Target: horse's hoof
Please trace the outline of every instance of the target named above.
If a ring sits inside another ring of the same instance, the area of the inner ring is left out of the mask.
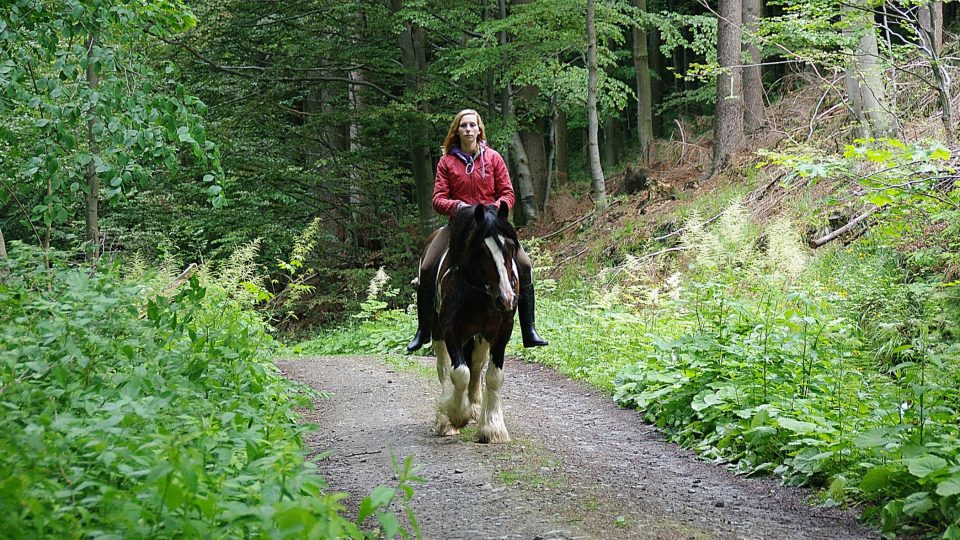
[[[433,428],[433,432],[438,436],[442,437],[459,435],[459,430],[451,425],[448,421],[440,421],[438,420]]]
[[[511,441],[509,434],[505,429],[492,429],[486,426],[484,426],[477,430],[476,441],[479,443],[499,444],[508,443]]]

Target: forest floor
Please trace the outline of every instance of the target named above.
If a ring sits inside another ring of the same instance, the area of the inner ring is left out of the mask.
[[[312,455],[331,453],[317,462],[319,473],[329,481],[330,489],[350,494],[343,502],[354,515],[361,499],[378,485],[396,482],[391,460],[412,456],[425,482],[416,484],[411,505],[425,539],[621,539],[847,539],[879,537],[857,521],[854,511],[810,505],[810,491],[783,487],[773,478],[751,479],[735,475],[720,465],[700,461],[693,453],[666,442],[659,430],[644,423],[637,412],[618,408],[609,397],[581,382],[573,381],[548,368],[509,357],[505,366],[504,414],[513,442],[500,445],[477,444],[470,439],[472,423],[461,436],[439,437],[431,432],[439,386],[432,357],[382,358],[353,356],[307,358],[277,362],[286,377],[334,394],[332,399],[317,401],[313,410],[304,411],[304,421],[320,426],[305,436]]]

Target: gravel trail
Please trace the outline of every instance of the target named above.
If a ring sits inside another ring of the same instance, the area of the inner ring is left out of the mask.
[[[316,464],[333,489],[351,494],[344,502],[354,512],[361,498],[379,484],[392,482],[391,456],[413,456],[426,483],[415,485],[414,511],[425,539],[799,539],[845,539],[878,538],[876,533],[859,524],[853,512],[807,505],[808,491],[781,487],[775,479],[749,479],[733,475],[721,466],[703,462],[692,453],[667,442],[634,411],[618,408],[606,395],[543,366],[508,357],[505,367],[504,414],[513,442],[503,445],[479,445],[465,436],[440,438],[430,432],[440,388],[435,376],[433,357],[403,357],[403,369],[379,357],[313,357],[277,362],[287,377],[334,394],[333,400],[319,400],[313,410],[305,412],[305,420],[320,427],[306,437],[313,452],[332,452]]]

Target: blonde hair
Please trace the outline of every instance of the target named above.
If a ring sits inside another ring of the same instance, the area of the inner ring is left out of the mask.
[[[477,139],[478,143],[481,141],[486,141],[485,131],[485,127],[481,117],[478,112],[472,109],[464,109],[456,114],[446,135],[443,142],[442,152],[445,156],[453,146],[460,146],[458,129],[463,116],[468,114],[472,114],[476,116],[479,129],[479,133]]]

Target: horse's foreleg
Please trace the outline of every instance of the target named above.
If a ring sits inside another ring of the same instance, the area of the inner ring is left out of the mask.
[[[504,379],[503,369],[506,340],[502,339],[502,343],[496,344],[493,348],[490,362],[486,374],[486,390],[484,398],[482,412],[476,436],[477,441],[483,443],[506,443],[511,440],[504,423],[500,395]]]
[[[450,378],[452,385],[452,392],[447,399],[441,403],[442,410],[448,417],[451,425],[455,428],[460,428],[466,426],[470,420],[471,410],[468,395],[468,387],[470,379],[470,370],[465,358],[462,346],[455,341],[446,340],[451,365]]]
[[[435,432],[440,436],[447,436],[456,435],[460,432],[453,426],[446,412],[447,405],[454,393],[454,388],[450,377],[451,361],[445,342],[441,340],[433,340],[433,347],[437,362],[437,372],[441,385],[441,396],[438,403],[437,408],[435,427]]]
[[[482,340],[475,345],[471,356],[471,360],[469,390],[469,398],[471,406],[471,419],[477,422],[480,418],[481,414],[484,372],[486,368],[490,353],[490,345],[486,340]]]

